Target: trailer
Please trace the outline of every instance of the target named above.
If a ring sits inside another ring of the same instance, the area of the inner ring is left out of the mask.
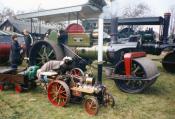
[[[13,88],[15,89],[16,93],[21,93],[19,92],[27,91],[36,87],[35,81],[36,77],[36,70],[40,67],[36,66],[29,67],[25,68],[27,67],[21,67],[17,69],[14,69],[10,67],[2,67],[1,65],[0,70],[0,91],[1,91]]]

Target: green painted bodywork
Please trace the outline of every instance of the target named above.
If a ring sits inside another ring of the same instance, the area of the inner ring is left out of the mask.
[[[37,71],[39,68],[39,66],[30,66],[25,72],[25,76],[26,76],[28,80],[35,80]]]
[[[83,58],[88,58],[92,60],[96,60],[98,55],[98,47],[99,46],[95,45],[91,47],[77,47],[76,50],[77,55],[78,55]],[[107,58],[107,46],[103,46],[103,49],[100,50],[103,50],[103,59],[106,60]]]
[[[56,44],[58,37],[58,32],[54,30],[53,29],[50,33],[50,36],[49,34],[48,39],[55,42]]]
[[[69,48],[73,51],[78,55],[83,58],[88,58],[92,60],[96,60],[98,55],[98,46],[97,44],[93,45],[92,46],[92,42],[93,40],[91,38],[89,33],[69,33],[68,36],[68,40],[66,45],[70,47]],[[59,44],[57,39],[58,37],[57,33],[56,31],[52,31],[49,36],[49,40],[50,40],[54,42],[56,43],[54,44]],[[105,44],[101,50],[103,50],[103,59],[105,60],[107,59],[107,55],[106,54],[108,45]],[[70,55],[66,54],[64,55],[68,56]]]

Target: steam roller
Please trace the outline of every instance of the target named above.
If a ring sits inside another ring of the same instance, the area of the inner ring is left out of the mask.
[[[114,72],[112,76],[108,78],[110,78],[114,79],[115,83],[118,87],[121,90],[128,93],[137,93],[141,92],[152,85],[156,80],[159,75],[159,72],[157,68],[153,62],[149,59],[145,57],[138,57],[140,58],[136,58],[132,59],[132,64],[128,64],[130,65],[128,66],[126,61],[122,61],[115,66]],[[129,72],[128,70],[129,67]]]
[[[166,71],[171,73],[175,73],[175,51],[173,51],[168,53],[167,53],[163,59],[162,61],[162,65]]]

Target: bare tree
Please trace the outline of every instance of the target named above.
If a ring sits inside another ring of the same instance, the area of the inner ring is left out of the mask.
[[[148,5],[144,3],[140,3],[136,4],[132,5],[134,4],[130,4],[123,9],[122,16],[123,18],[127,18],[140,17],[148,16],[148,13],[151,11]],[[128,27],[133,29],[134,30],[140,30],[144,28],[141,26],[135,25],[133,26],[127,26]],[[125,26],[123,26],[122,25],[121,29],[127,27]]]
[[[131,17],[138,17],[147,16],[147,13],[150,12],[150,8],[148,7],[149,6],[143,3],[138,3],[140,4],[133,5],[129,5],[125,8],[124,9],[122,15],[122,17],[126,18]]]
[[[0,21],[4,21],[3,20],[16,15],[15,14],[15,13],[12,9],[8,8],[4,8],[0,13]]]

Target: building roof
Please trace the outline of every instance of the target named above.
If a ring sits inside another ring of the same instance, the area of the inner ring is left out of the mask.
[[[101,14],[103,6],[107,5],[105,4],[107,3],[103,0],[87,0],[89,1],[81,5],[79,5],[67,7],[55,9],[45,10],[34,12],[26,13],[17,15],[18,20],[19,19],[23,19],[38,18],[41,20],[48,22],[58,22],[67,20],[76,20],[78,16],[79,20],[80,19],[94,18],[94,17],[96,18]]]
[[[0,30],[0,35],[13,35],[22,36],[24,35],[14,32],[8,31],[4,31]]]
[[[12,18],[10,18],[8,19],[2,23],[1,22],[0,28],[7,22],[8,22],[12,25],[20,32],[21,32],[25,29],[29,31],[30,33],[31,31],[31,22],[23,20],[19,20]],[[45,34],[48,30],[49,29],[56,29],[56,27],[54,26],[43,24],[39,25],[41,24],[34,22],[32,22],[32,33],[34,33]],[[2,28],[1,30],[3,30]]]

